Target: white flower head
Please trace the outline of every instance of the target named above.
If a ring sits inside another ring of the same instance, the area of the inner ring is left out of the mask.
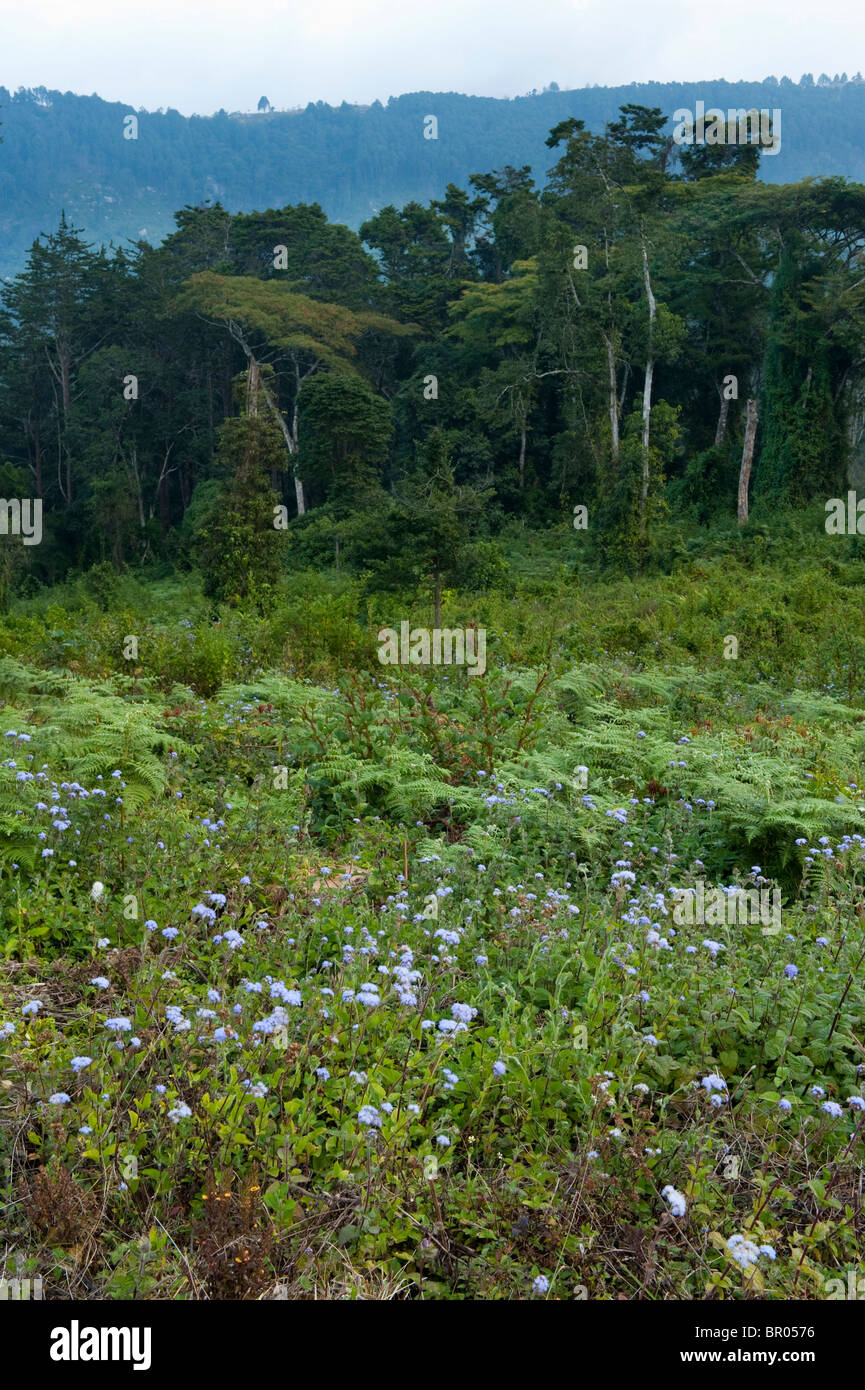
[[[727,1243],[727,1248],[736,1262],[744,1269],[756,1264],[760,1254],[760,1250],[757,1245],[740,1234],[736,1234],[730,1237]]]
[[[677,1191],[671,1184],[667,1184],[662,1190],[661,1194],[669,1203],[671,1210],[671,1214],[675,1217],[685,1217],[687,1208],[686,1200],[683,1194]]]

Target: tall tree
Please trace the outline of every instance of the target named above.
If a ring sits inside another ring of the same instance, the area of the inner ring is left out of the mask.
[[[192,277],[178,300],[178,306],[196,311],[209,320],[222,322],[244,353],[250,365],[266,362],[273,366],[287,397],[287,411],[281,409],[279,398],[262,378],[262,392],[268,410],[283,435],[294,483],[298,516],[305,512],[303,485],[297,468],[300,391],[308,377],[329,367],[351,374],[356,371],[354,364],[359,338],[369,327],[399,335],[414,331],[382,315],[369,312],[358,314],[342,306],[325,303],[291,291],[282,283],[242,277],[226,277],[207,272]]]
[[[55,463],[57,488],[64,504],[70,507],[74,496],[73,455],[68,431],[77,369],[100,344],[103,337],[95,327],[88,310],[97,293],[108,262],[104,254],[95,256],[80,237],[80,229],[70,226],[63,214],[57,231],[34,242],[24,271],[3,288],[1,299],[8,344],[20,336],[26,361],[25,372],[31,375],[41,366],[49,381],[47,394],[36,387],[32,408],[22,421],[31,438],[34,472],[40,485],[44,486],[42,463],[49,433]],[[45,417],[46,395],[50,403]]]

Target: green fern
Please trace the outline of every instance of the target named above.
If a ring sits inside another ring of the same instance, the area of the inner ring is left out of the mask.
[[[192,758],[196,748],[162,727],[162,713],[157,706],[139,701],[134,704],[103,687],[96,687],[75,678],[63,681],[61,699],[56,690],[34,692],[25,667],[15,671],[4,665],[0,677],[16,686],[20,705],[6,705],[2,717],[30,731],[32,742],[28,748],[47,764],[53,778],[71,778],[90,785],[99,777],[105,778],[118,769],[125,784],[123,801],[131,807],[160,792],[165,784],[165,756],[171,751]],[[21,699],[23,685],[31,686],[31,696],[25,708]],[[50,723],[42,722],[46,712],[50,711]]]

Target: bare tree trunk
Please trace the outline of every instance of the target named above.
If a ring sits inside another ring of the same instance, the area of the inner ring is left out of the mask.
[[[68,415],[71,398],[71,361],[68,353],[60,351],[60,371],[63,407],[64,418]]]
[[[281,430],[290,459],[293,459],[297,449],[297,441],[290,430],[277,404],[266,385],[262,384],[262,391],[266,402]],[[302,517],[305,513],[305,502],[302,482],[296,473],[292,461],[292,473],[296,494],[297,514]],[[296,410],[295,412],[295,430],[296,428]]]
[[[293,452],[297,450],[298,444],[298,416],[301,381],[299,363],[295,359],[295,375],[296,385],[292,421]],[[294,478],[298,515],[301,516],[305,514],[305,501],[302,483],[295,471]]]
[[[641,446],[642,450],[642,471],[640,501],[640,536],[645,538],[647,502],[650,478],[650,457],[649,453],[650,437],[651,398],[653,378],[654,362],[650,356],[646,363],[642,412],[643,422]]]
[[[118,444],[115,456],[119,452],[128,478],[134,489],[135,499],[139,520],[140,529],[144,531],[146,524],[145,512],[137,456],[137,444],[133,441],[131,447],[131,453],[128,459],[125,451]]]
[[[644,277],[649,313],[648,353],[645,374],[642,413],[643,420],[642,439],[642,474],[640,500],[640,538],[645,538],[647,504],[650,476],[650,462],[649,453],[652,384],[654,367],[653,348],[653,333],[656,314],[656,304],[651,285],[646,247],[642,244],[642,254]]]
[[[176,467],[169,468],[169,459],[174,446],[174,442],[168,444],[164,454],[159,476],[156,484],[155,501],[150,505],[148,519],[152,519],[157,505],[159,508],[162,534],[163,540],[168,533],[170,521],[170,490],[168,479],[173,472],[177,471]]]
[[[293,430],[289,429],[277,404],[260,374],[259,366],[237,323],[229,322],[229,333],[242,348],[250,366],[250,373],[254,368],[257,378],[257,383],[264,397],[268,408],[272,413],[282,432],[288,453],[292,461],[292,470],[295,487],[298,516],[305,515],[305,503],[302,482],[295,472],[293,460],[297,450],[297,397],[295,401],[293,417]]]
[[[525,459],[526,453],[526,424],[525,419],[523,419],[521,431],[521,440],[519,458],[519,484],[520,492],[524,490]]]
[[[441,622],[441,610],[442,588],[440,567],[436,566],[434,573],[434,628],[440,628]]]
[[[281,430],[289,456],[293,460],[297,450],[297,441],[289,429],[281,412],[266,385],[262,384],[262,390],[267,404]],[[297,511],[298,516],[303,516],[305,512],[305,502],[302,482],[296,473],[292,461],[292,475],[295,487]],[[295,430],[296,428],[296,410],[295,412]]]
[[[248,362],[246,399],[246,413],[248,417],[257,418],[259,411],[260,370],[256,359],[250,355]]]
[[[631,369],[630,364],[626,361],[624,366],[621,390],[620,390],[618,403],[619,417],[621,417],[627,392],[627,388]]]
[[[738,488],[738,522],[740,526],[748,521],[749,504],[748,500],[749,486],[758,418],[756,400],[749,397],[746,408],[746,425]]]
[[[71,398],[71,358],[66,352],[61,355],[61,380],[62,390],[64,435],[63,442],[66,458],[66,489],[67,505],[72,503],[72,474],[71,453],[68,446],[66,435]]]
[[[68,492],[64,487],[62,471],[63,450],[61,425],[59,413],[56,418],[57,448],[57,480],[59,490],[67,507],[71,499]]]
[[[714,441],[716,447],[721,445],[725,439],[727,421],[729,409],[729,399],[722,393],[721,403]]]
[[[296,496],[297,513],[299,517],[305,514],[305,502],[302,482],[297,474],[293,474]]]
[[[620,447],[619,434],[619,410],[617,393],[615,356],[611,337],[607,333],[602,331],[607,356],[609,379],[609,413],[611,429],[611,458],[614,471],[618,469]]]

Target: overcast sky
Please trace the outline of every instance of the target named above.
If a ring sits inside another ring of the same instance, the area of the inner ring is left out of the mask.
[[[366,102],[417,90],[439,90],[512,97],[556,81],[562,88],[656,80],[761,79],[768,75],[793,77],[865,69],[865,5],[862,0],[679,0],[525,0],[267,0],[255,4],[228,0],[0,0],[0,84],[10,89],[41,86],[122,101],[136,108],[173,107],[185,114],[252,109],[263,94],[277,107],[303,106],[310,100]]]

